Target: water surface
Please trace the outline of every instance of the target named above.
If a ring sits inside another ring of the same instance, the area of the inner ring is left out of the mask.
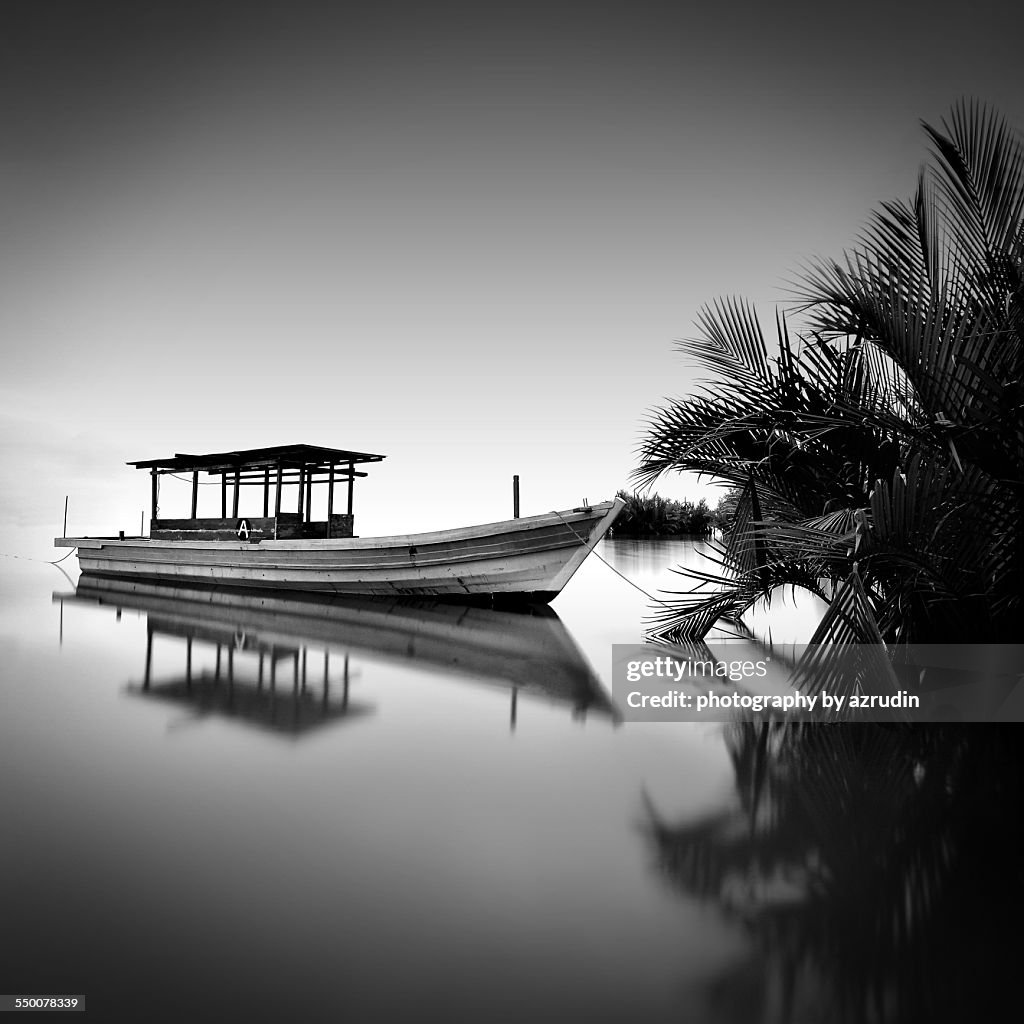
[[[791,907],[808,907],[828,843],[806,810],[779,818],[778,807],[792,808],[791,764],[837,759],[834,750],[808,755],[715,725],[621,723],[607,703],[612,643],[638,642],[650,593],[678,585],[667,566],[697,558],[693,543],[612,541],[599,550],[631,586],[598,559],[590,559],[553,606],[558,615],[505,619],[471,609],[301,605],[277,598],[205,606],[192,595],[111,594],[40,563],[6,560],[0,588],[0,628],[3,644],[0,803],[6,828],[0,858],[5,924],[0,972],[3,992],[82,993],[93,1021],[353,1020],[730,1021],[781,1019],[799,1004],[807,1020],[835,1021],[848,1000],[830,962],[800,960],[830,906],[791,923],[784,942],[763,924],[781,892]],[[958,836],[939,835],[944,805],[931,807],[919,844],[956,852]],[[860,892],[885,920],[906,878]],[[779,996],[780,979],[797,970],[814,979],[797,1004]],[[884,977],[881,1016],[849,1019],[897,1020],[894,981]],[[928,764],[929,753],[900,748],[891,764]],[[991,811],[1007,836],[1017,810],[997,802]],[[851,777],[872,780],[855,750],[843,762]],[[762,840],[775,852],[779,833],[788,845],[769,872]],[[879,850],[886,845],[886,804],[879,806]],[[919,799],[913,785],[902,796],[901,813]],[[945,875],[927,877],[933,902]]]

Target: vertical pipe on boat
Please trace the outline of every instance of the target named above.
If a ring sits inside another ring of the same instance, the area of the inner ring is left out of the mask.
[[[221,519],[227,519],[227,473],[222,471],[221,476]]]
[[[330,539],[330,531],[331,517],[333,513],[335,477],[335,465],[332,460],[329,467],[328,487],[327,510],[327,521],[326,536]]]
[[[266,518],[269,516],[269,500],[270,478],[270,471],[269,466],[264,468],[264,484],[263,507],[263,517]]]
[[[518,473],[513,476],[513,518],[519,518],[520,512],[519,478]]]
[[[353,513],[353,496],[354,474],[354,463],[350,461],[348,464],[348,482],[347,505],[347,513],[350,517]]]
[[[199,471],[194,469],[192,476],[191,519],[197,518],[198,500],[199,476]]]
[[[68,498],[67,494],[65,498],[64,517],[64,521],[62,537],[67,537],[67,524],[68,502]]]
[[[156,467],[151,468],[151,520],[155,520],[157,516],[158,484],[158,475]]]
[[[232,512],[232,518],[238,518],[239,508],[240,484],[240,471],[237,467],[234,472],[233,487]]]

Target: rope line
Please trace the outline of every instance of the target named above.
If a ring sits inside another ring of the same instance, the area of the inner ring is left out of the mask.
[[[174,473],[162,474],[163,475],[170,476],[175,479],[185,482],[191,485],[193,482],[190,478],[182,477]],[[217,481],[206,481],[200,480],[198,482],[200,486],[214,486],[219,487],[223,485]]]
[[[597,551],[596,546],[589,552],[595,556],[618,576],[649,599],[671,610],[676,610],[676,606],[650,594],[619,571],[615,566],[610,563]],[[586,545],[587,541],[566,521],[557,510],[552,510],[573,533]],[[738,632],[728,632],[720,625],[716,627],[724,633],[726,638],[739,639],[747,639],[747,637]]]
[[[22,560],[27,560],[39,562],[43,564],[58,565],[73,554],[78,550],[74,547],[58,560],[46,560],[30,556],[18,555],[5,552],[0,552],[0,556]]]
[[[674,606],[652,595],[622,573],[613,565],[606,560],[596,549],[596,544],[589,552],[595,556],[613,572],[623,580],[650,600],[669,608]],[[571,523],[567,522],[557,510],[551,510],[586,547],[588,541],[575,530]]]

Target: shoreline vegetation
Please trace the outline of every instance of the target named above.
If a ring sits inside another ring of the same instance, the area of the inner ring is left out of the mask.
[[[851,250],[838,260],[816,259],[799,276],[795,306],[775,311],[775,332],[765,332],[752,304],[736,298],[718,300],[701,310],[697,337],[678,343],[707,373],[686,396],[651,412],[635,479],[646,488],[667,474],[693,473],[722,482],[738,495],[708,570],[680,570],[693,586],[658,609],[651,634],[672,642],[700,641],[719,619],[733,620],[790,588],[813,593],[829,606],[812,643],[895,645],[963,639],[994,644],[1018,639],[1024,592],[1024,306],[1024,139],[990,108],[970,100],[960,102],[939,126],[922,125],[932,152],[909,199],[882,203]]]
[[[613,539],[710,538],[715,531],[723,529],[726,523],[725,498],[715,508],[711,508],[703,498],[697,504],[685,499],[681,501],[664,498],[657,494],[643,495],[620,490],[616,496],[624,501],[625,505],[617,518],[610,534]]]

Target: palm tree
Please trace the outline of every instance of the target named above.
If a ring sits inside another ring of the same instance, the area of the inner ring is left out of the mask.
[[[625,502],[613,529],[615,537],[657,537],[710,536],[716,522],[717,510],[710,509],[703,498],[695,504],[687,500],[679,501],[664,498],[657,494],[643,495],[620,490],[616,496]]]
[[[706,572],[686,572],[695,585],[655,619],[655,634],[668,639],[698,639],[721,617],[735,617],[784,586],[808,590],[832,604],[818,638],[923,642],[959,637],[979,641],[1016,639],[1024,581],[1024,144],[999,115],[976,102],[963,101],[938,128],[923,125],[933,151],[910,202],[887,202],[874,214],[858,243],[842,260],[812,264],[800,284],[798,309],[776,316],[776,342],[771,352],[756,311],[742,299],[723,299],[701,310],[698,337],[680,345],[712,374],[693,393],[651,413],[636,478],[645,485],[672,471],[697,471],[740,489],[731,525]]]

